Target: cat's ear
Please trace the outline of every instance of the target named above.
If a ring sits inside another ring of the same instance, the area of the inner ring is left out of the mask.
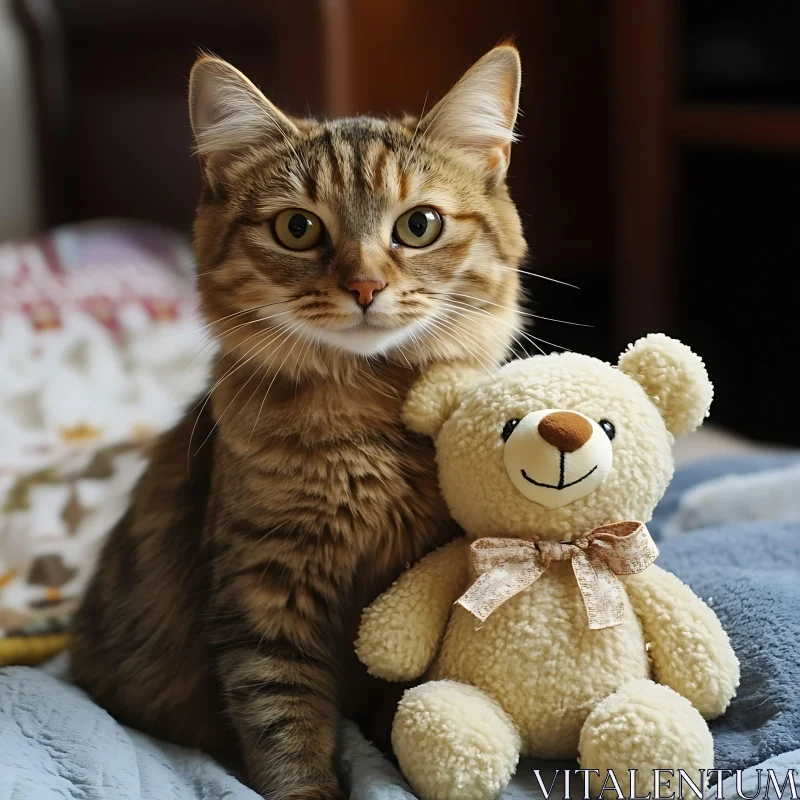
[[[521,65],[518,51],[512,45],[500,45],[486,54],[467,71],[453,88],[420,122],[420,130],[429,138],[438,138],[471,152],[483,159],[488,170],[499,175],[505,175],[509,165],[511,144],[517,139],[514,129],[517,116],[521,78]]]
[[[212,56],[201,55],[195,63],[190,74],[189,97],[190,120],[195,139],[195,152],[200,155],[205,167],[227,164],[240,151],[253,145],[300,135],[294,123],[266,98],[258,88],[241,72],[223,60]]]

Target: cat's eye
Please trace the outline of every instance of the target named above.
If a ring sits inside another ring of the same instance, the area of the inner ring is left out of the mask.
[[[511,419],[506,422],[502,431],[502,438],[504,442],[507,442],[510,437],[520,421],[519,419]]]
[[[406,246],[416,248],[426,247],[434,242],[438,237],[442,229],[442,219],[440,215],[435,209],[425,206],[421,206],[412,209],[404,214],[397,220],[393,233],[393,237],[395,241]]]
[[[274,221],[274,233],[279,242],[286,247],[293,250],[307,250],[317,245],[322,237],[323,227],[318,217],[310,212],[300,209],[287,209],[278,214]]]
[[[609,440],[613,440],[615,438],[616,432],[615,426],[609,420],[604,419],[599,421],[599,425],[601,429],[605,432],[609,439]]]

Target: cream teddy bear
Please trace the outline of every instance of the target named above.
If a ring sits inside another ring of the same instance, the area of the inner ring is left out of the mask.
[[[658,553],[644,526],[673,476],[672,438],[695,429],[707,415],[713,391],[702,361],[686,346],[663,335],[649,335],[625,351],[616,367],[573,353],[538,356],[504,365],[492,379],[453,365],[434,368],[411,391],[403,414],[408,427],[435,438],[442,495],[467,536],[434,552],[406,572],[364,612],[356,651],[373,675],[393,682],[428,677],[430,681],[405,692],[394,720],[392,742],[402,770],[420,797],[436,800],[482,800],[499,796],[514,773],[520,754],[549,759],[579,758],[581,768],[590,770],[592,791],[598,792],[610,770],[627,783],[630,769],[645,771],[646,786],[654,769],[683,769],[697,784],[701,769],[713,767],[713,742],[705,720],[722,715],[738,687],[739,664],[716,614],[678,579],[651,563]]]

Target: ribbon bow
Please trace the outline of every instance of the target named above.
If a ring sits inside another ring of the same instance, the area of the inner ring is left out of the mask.
[[[504,602],[533,584],[544,572],[552,562],[570,560],[585,605],[590,630],[596,630],[619,625],[623,620],[625,591],[617,575],[641,573],[656,560],[658,550],[645,525],[634,520],[596,527],[582,538],[571,542],[531,541],[507,538],[483,538],[471,543],[473,565],[478,576],[469,590],[456,601],[480,620],[481,624]]]

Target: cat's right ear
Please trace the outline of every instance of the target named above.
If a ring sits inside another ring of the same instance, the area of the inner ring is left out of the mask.
[[[486,377],[486,373],[471,365],[459,363],[441,363],[433,366],[426,371],[409,390],[402,413],[403,421],[412,431],[435,438],[441,428],[458,407],[468,391],[482,379]]]
[[[517,138],[514,130],[517,116],[521,81],[521,65],[518,51],[511,45],[501,45],[490,51],[471,67],[441,101],[420,121],[419,129],[429,138],[437,138],[455,147],[469,152],[480,159],[487,170],[503,178],[509,166],[511,145]]]
[[[190,74],[189,97],[190,120],[195,140],[195,152],[200,156],[207,179],[211,180],[215,168],[226,165],[241,151],[253,145],[267,143],[271,139],[278,140],[301,135],[293,122],[266,98],[258,88],[242,73],[224,60],[202,54],[195,63]]]

